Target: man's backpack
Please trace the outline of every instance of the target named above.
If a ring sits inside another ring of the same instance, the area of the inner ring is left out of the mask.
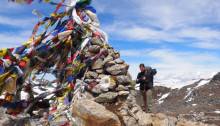
[[[145,68],[145,75],[148,80],[149,78],[148,82],[150,83],[147,84],[147,88],[148,88],[152,89],[153,87],[153,76],[156,75],[157,71],[156,69],[152,69],[152,68],[148,66],[146,67]]]

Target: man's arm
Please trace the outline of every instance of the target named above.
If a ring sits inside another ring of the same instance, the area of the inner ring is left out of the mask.
[[[136,83],[140,83],[141,80],[140,73],[139,73],[136,80]]]

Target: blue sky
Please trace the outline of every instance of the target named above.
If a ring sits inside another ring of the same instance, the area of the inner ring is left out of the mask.
[[[105,31],[109,36],[109,44],[113,46],[115,50],[120,50],[121,54],[121,58],[130,64],[129,72],[130,72],[134,80],[139,70],[139,64],[144,63],[157,69],[158,73],[155,79],[178,79],[185,80],[194,79],[203,76],[208,76],[216,72],[220,71],[220,11],[220,2],[216,0],[148,0],[93,0],[92,5],[96,8],[99,20],[101,24],[101,29]],[[37,17],[31,13],[35,9],[46,14],[50,14],[56,7],[45,3],[34,3],[30,5],[22,5],[2,0],[0,6],[0,48],[18,46],[22,42],[28,41],[34,26],[37,22]]]

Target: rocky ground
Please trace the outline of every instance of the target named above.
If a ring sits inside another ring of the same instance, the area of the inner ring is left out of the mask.
[[[161,86],[158,86],[154,87],[153,93],[155,108],[155,112],[165,113],[167,115],[178,118],[178,120],[187,119],[187,120],[205,122],[203,123],[220,125],[220,72],[211,79],[203,79],[196,81],[196,82],[178,89],[179,88],[173,89]]]

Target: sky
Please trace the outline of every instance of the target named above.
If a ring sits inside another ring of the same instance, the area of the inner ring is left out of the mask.
[[[161,80],[174,79],[185,80],[189,80],[198,78],[211,76],[220,71],[220,2],[216,0],[139,0],[93,0],[92,4],[95,8],[101,25],[101,29],[109,35],[109,45],[113,46],[115,50],[119,50],[121,54],[121,59],[130,64],[129,71],[134,80],[139,72],[139,64],[143,63],[147,66],[157,69],[158,72],[154,79]],[[35,25],[39,19],[31,12],[35,9],[48,15],[52,13],[56,6],[49,5],[48,3],[33,3],[30,5],[23,5],[11,2],[7,0],[1,0],[0,5],[0,48],[7,48],[21,45],[22,42],[27,42]]]

